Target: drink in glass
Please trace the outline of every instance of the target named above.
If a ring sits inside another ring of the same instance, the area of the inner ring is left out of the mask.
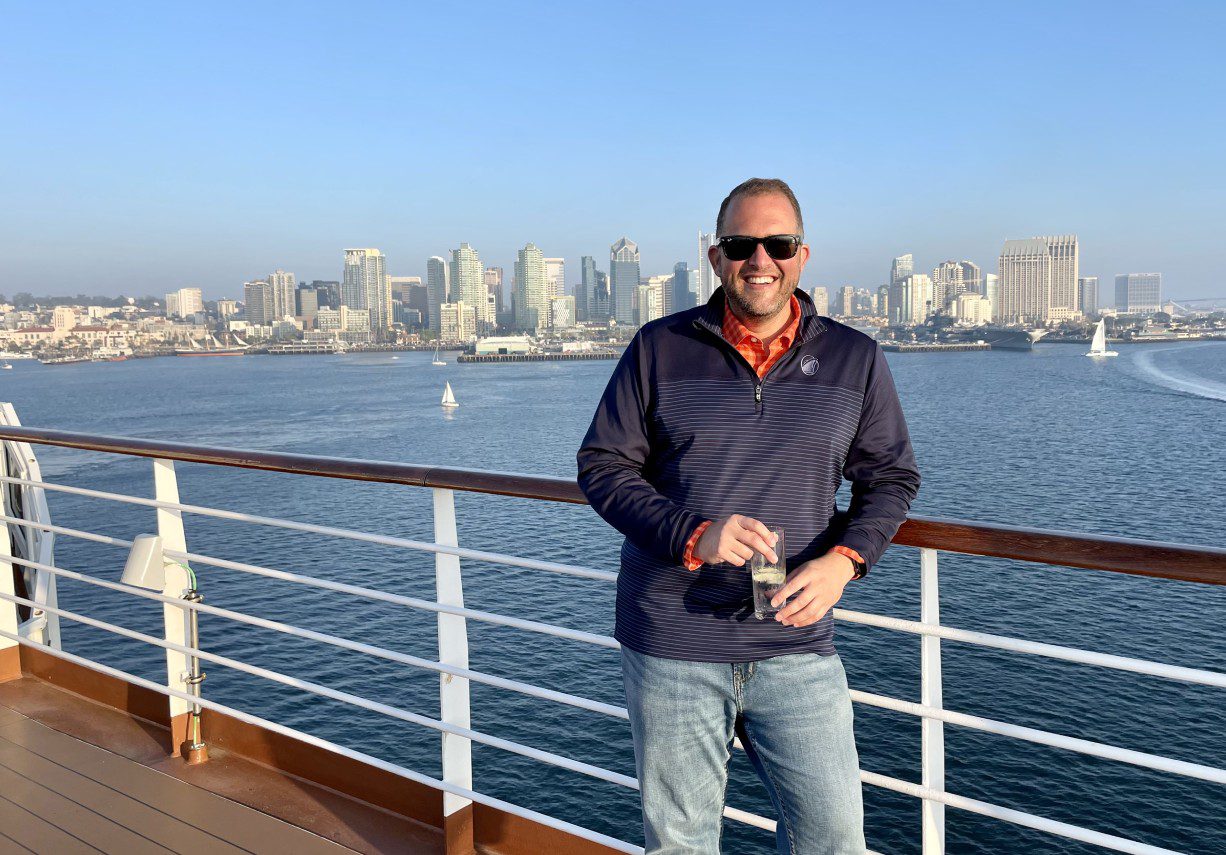
[[[787,575],[785,560],[784,529],[780,526],[768,526],[770,532],[778,536],[773,546],[778,560],[772,563],[765,554],[755,551],[751,559],[750,566],[753,592],[755,617],[760,620],[774,617],[780,609],[771,606],[771,600],[785,583]]]

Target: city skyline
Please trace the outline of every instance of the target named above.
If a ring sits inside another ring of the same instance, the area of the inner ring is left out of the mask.
[[[343,65],[259,60],[270,43],[284,45],[298,57],[325,56],[335,47],[330,17],[308,4],[291,17],[258,8],[245,11],[241,28],[213,9],[79,9],[67,19],[39,6],[14,9],[0,38],[0,68],[10,86],[0,114],[15,132],[0,142],[0,154],[12,165],[0,208],[0,292],[158,294],[199,286],[209,299],[239,297],[243,284],[277,267],[311,278],[342,279],[335,257],[344,247],[379,247],[393,275],[425,275],[424,261],[468,242],[488,265],[512,269],[518,249],[530,240],[550,257],[568,258],[568,286],[578,279],[575,261],[628,234],[640,244],[642,272],[661,275],[694,256],[694,230],[710,230],[726,191],[749,175],[783,177],[801,199],[812,253],[804,284],[881,286],[881,260],[912,252],[924,268],[948,258],[968,259],[989,271],[1004,239],[1077,233],[1084,248],[1079,267],[1106,282],[1120,272],[1162,270],[1166,292],[1176,300],[1226,296],[1217,258],[1226,169],[1218,152],[1226,115],[1212,108],[1211,81],[1226,78],[1226,58],[1216,45],[1226,5],[1194,2],[1167,9],[1091,3],[1041,4],[1023,9],[892,6],[887,29],[874,9],[788,7],[779,12],[791,22],[752,69],[725,73],[728,11],[708,5],[653,8],[649,24],[636,25],[628,62],[590,50],[595,11],[566,17],[485,6],[464,22],[474,62],[458,68],[443,41],[414,39],[416,33],[453,26],[445,11],[366,3],[371,43]],[[719,122],[738,126],[782,79],[790,101],[765,134],[714,133]],[[952,38],[960,45],[959,63],[870,62]],[[544,25],[557,49],[545,58],[505,52],[504,47],[533,37]],[[461,103],[482,129],[459,136],[431,117],[452,114]],[[623,101],[616,122],[592,121],[603,98]],[[1144,59],[1113,50],[1118,44],[1145,44]],[[51,47],[22,33],[55,31]],[[1044,92],[1078,92],[1075,98],[1040,98]],[[346,116],[362,114],[361,135]]]

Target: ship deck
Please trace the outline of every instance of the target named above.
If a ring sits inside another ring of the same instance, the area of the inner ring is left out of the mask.
[[[443,832],[220,749],[211,749],[209,763],[192,766],[166,754],[167,730],[26,675],[0,684],[0,853],[18,852],[93,853],[285,853],[300,855],[339,855],[351,852],[444,853]]]

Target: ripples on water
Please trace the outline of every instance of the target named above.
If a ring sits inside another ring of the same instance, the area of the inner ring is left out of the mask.
[[[1044,345],[1032,353],[892,354],[890,358],[924,478],[916,513],[1221,546],[1226,532],[1226,343],[1123,347],[1117,360],[1089,361],[1081,345]],[[383,356],[148,360],[51,368],[18,361],[0,389],[28,425],[222,445],[574,477],[574,454],[613,363],[432,367],[423,353]],[[1226,595],[1218,588],[942,553],[942,620],[950,625],[1226,671],[1221,631]],[[945,642],[944,699],[948,708],[1215,766],[1226,766],[1226,708],[1220,691]],[[1226,794],[1217,786],[952,727],[945,728],[949,791],[1167,847],[1201,853],[1226,851]],[[432,540],[431,496],[412,489],[180,464],[180,491],[184,502]],[[191,551],[432,599],[434,569],[428,555],[200,517],[186,519]],[[208,602],[433,658],[436,641],[433,615],[209,567],[198,568]],[[200,631],[206,649],[437,717],[437,675],[205,616]],[[213,666],[205,689],[211,697],[436,776],[439,772],[437,736],[429,732]],[[614,570],[619,538],[587,508],[457,493],[461,545]],[[478,790],[640,843],[636,793],[477,745],[473,770]],[[632,775],[633,758],[625,722],[474,684],[473,723],[479,729]],[[473,668],[622,705],[616,652],[472,621],[469,627]],[[613,630],[611,585],[465,561],[467,605],[602,633]],[[919,642],[914,636],[841,625],[837,640],[853,686],[914,701],[919,697]],[[916,718],[860,706],[856,725],[863,768],[918,782],[920,731]],[[151,497],[150,462],[56,449],[38,450],[48,480]],[[918,618],[918,562],[915,550],[896,547],[842,602],[846,608]],[[1092,848],[948,808],[950,852],[1090,852]],[[913,799],[869,787],[865,791],[869,846],[884,852],[919,852],[919,806]],[[50,494],[55,522],[124,538],[155,528],[150,509]],[[81,627],[65,625],[66,648],[155,680],[165,679],[157,651]],[[148,632],[161,632],[158,607],[95,588],[63,581],[60,604]],[[118,579],[123,551],[60,537],[59,565]],[[742,756],[733,760],[729,804],[770,816],[769,801]],[[732,823],[723,837],[729,853],[770,853],[769,834]],[[437,406],[445,378],[462,404],[451,419]]]

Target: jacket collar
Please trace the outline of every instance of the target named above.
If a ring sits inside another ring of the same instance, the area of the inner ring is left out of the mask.
[[[822,323],[810,296],[798,287],[794,292],[799,302],[801,314],[799,328],[795,344],[808,342],[826,330],[826,326]],[[725,292],[722,285],[715,290],[700,316],[693,323],[710,331],[722,339],[722,327],[725,309]]]

